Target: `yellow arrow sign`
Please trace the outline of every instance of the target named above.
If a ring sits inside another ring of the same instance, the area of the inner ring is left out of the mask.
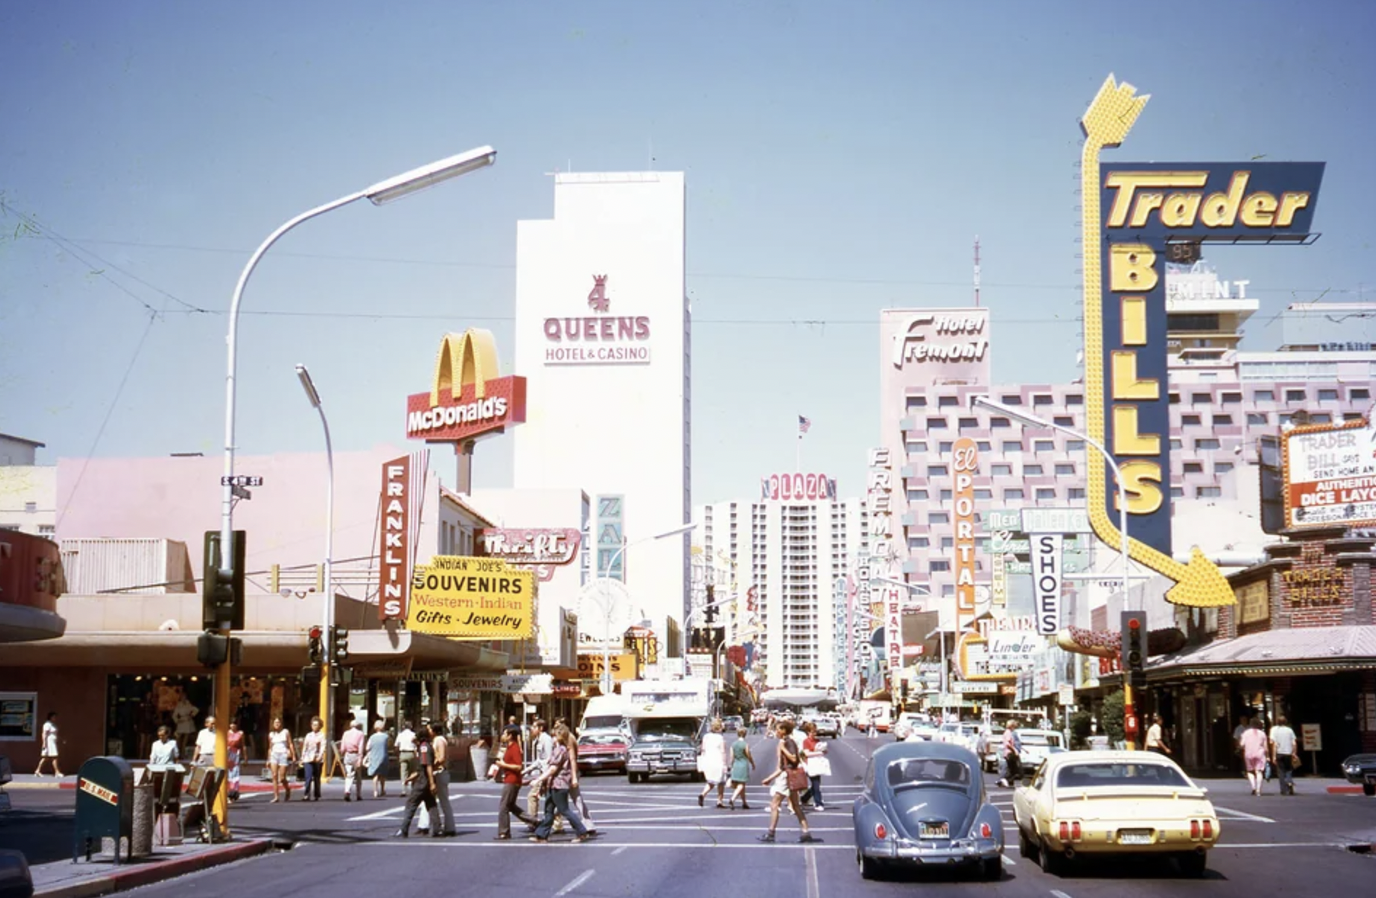
[[[1082,157],[1082,224],[1084,317],[1085,349],[1084,354],[1088,436],[1105,446],[1106,412],[1103,324],[1103,272],[1099,158],[1101,150],[1122,144],[1150,96],[1137,96],[1135,88],[1127,83],[1118,84],[1110,74],[1080,122],[1086,137]],[[1232,588],[1217,567],[1195,546],[1189,563],[1183,565],[1164,553],[1135,539],[1129,539],[1129,557],[1176,582],[1166,593],[1168,602],[1191,607],[1214,607],[1235,604]],[[1113,548],[1121,546],[1121,533],[1106,511],[1105,461],[1097,451],[1088,453],[1089,484],[1089,521],[1097,537]]]

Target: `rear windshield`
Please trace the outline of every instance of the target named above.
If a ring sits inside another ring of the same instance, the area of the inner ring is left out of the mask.
[[[1059,787],[1130,786],[1161,786],[1191,788],[1191,785],[1175,767],[1166,764],[1146,762],[1098,762],[1065,765],[1058,771],[1056,783]]]
[[[891,762],[887,770],[887,779],[891,786],[928,783],[968,786],[970,782],[970,769],[959,761],[915,758]]]
[[[619,714],[615,715],[603,715],[589,716],[584,718],[583,725],[583,729],[611,729],[621,727],[624,719],[622,715]]]

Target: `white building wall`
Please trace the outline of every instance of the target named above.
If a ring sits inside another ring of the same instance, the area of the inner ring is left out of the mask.
[[[0,465],[0,530],[14,530],[55,539],[57,482],[57,466]]]
[[[584,488],[592,499],[594,556],[593,575],[612,559],[618,534],[596,529],[600,497],[624,496],[620,535],[630,544],[622,559],[627,587],[651,618],[685,619],[689,583],[689,537],[634,543],[687,522],[690,508],[690,430],[689,315],[684,284],[685,230],[685,189],[683,173],[559,174],[555,181],[554,218],[517,223],[516,371],[528,379],[527,422],[514,429],[514,485],[520,489]],[[595,278],[604,276],[605,309],[596,309]],[[631,360],[607,357],[619,354],[636,356]]]

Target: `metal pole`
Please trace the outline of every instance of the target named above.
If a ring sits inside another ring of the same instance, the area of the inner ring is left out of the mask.
[[[332,743],[332,689],[330,685],[333,665],[333,650],[332,635],[335,622],[335,610],[332,583],[332,561],[334,476],[331,435],[322,402],[317,407],[324,431],[327,460],[326,536],[324,566],[324,632],[323,661],[321,670],[320,701],[322,728],[326,736],[326,748],[324,762],[324,780],[329,781],[331,775],[330,750]]]
[[[365,192],[355,192],[300,214],[281,225],[256,249],[241,272],[232,297],[227,338],[226,402],[224,458],[225,481],[222,492],[221,556],[222,563],[233,560],[233,489],[235,433],[237,349],[238,343],[237,324],[244,288],[263,254],[283,235],[301,223],[364,197]],[[215,678],[216,738],[215,765],[222,769],[228,770],[227,736],[230,713],[231,665],[230,654],[227,650],[225,662],[217,667]],[[212,811],[227,839],[229,835],[227,789],[220,788]],[[229,621],[219,621],[219,634],[228,639],[232,635]]]

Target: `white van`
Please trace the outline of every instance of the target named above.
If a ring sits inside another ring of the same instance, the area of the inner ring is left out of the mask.
[[[616,694],[594,697],[589,700],[579,724],[578,731],[580,735],[590,731],[616,730],[630,734],[626,714],[629,703],[623,696]]]

